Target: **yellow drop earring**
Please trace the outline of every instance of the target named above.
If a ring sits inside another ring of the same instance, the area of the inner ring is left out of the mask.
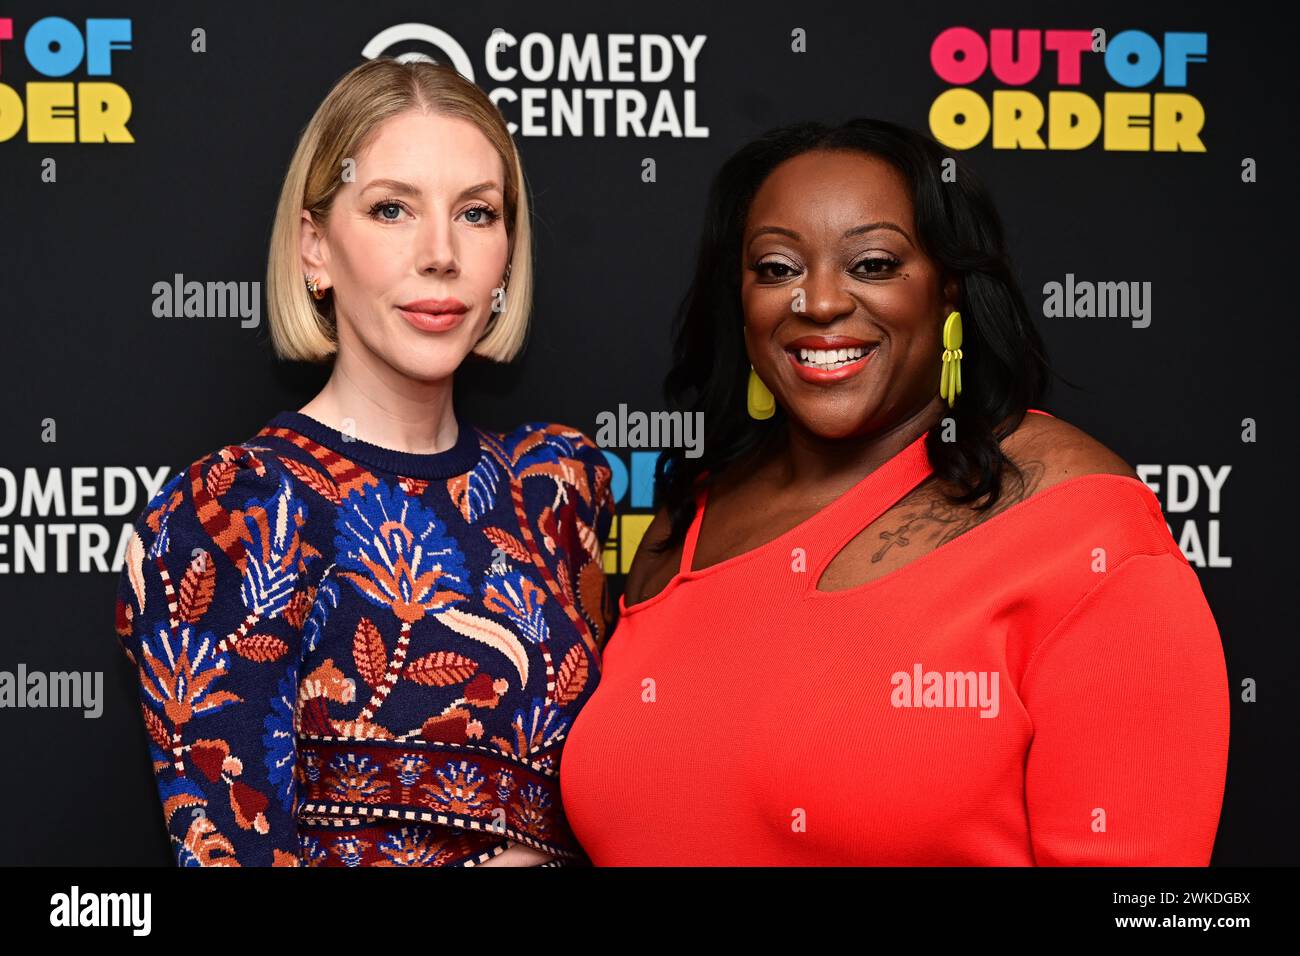
[[[953,406],[957,396],[961,391],[962,326],[959,312],[953,311],[946,320],[943,332],[944,351],[942,357],[941,389],[939,394],[947,400],[949,407]]]
[[[751,364],[751,369],[748,380],[747,397],[747,407],[749,415],[754,419],[761,420],[771,418],[775,410],[775,397],[759,377]]]

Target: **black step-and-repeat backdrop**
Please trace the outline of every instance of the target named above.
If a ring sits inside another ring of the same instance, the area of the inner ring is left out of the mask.
[[[174,470],[219,446],[248,439],[276,410],[300,408],[323,384],[327,368],[276,364],[269,349],[264,282],[272,210],[298,133],[336,79],[367,56],[414,54],[453,64],[487,91],[510,121],[534,196],[537,280],[531,344],[511,367],[469,362],[456,377],[457,404],[478,424],[502,430],[531,419],[572,423],[595,437],[600,416],[662,410],[672,316],[687,283],[708,179],[726,155],[765,130],[792,122],[870,116],[907,124],[960,151],[991,188],[1007,223],[1016,267],[1057,369],[1079,389],[1056,387],[1047,406],[1125,457],[1158,495],[1173,535],[1198,573],[1222,632],[1232,695],[1231,759],[1214,863],[1296,863],[1296,701],[1294,232],[1297,212],[1294,53],[1273,13],[1217,4],[815,4],[438,4],[373,2],[362,4],[0,4],[0,369],[5,387],[0,442],[0,863],[170,863],[131,675],[111,624],[116,581],[132,519]],[[656,448],[609,447],[619,514],[605,548],[615,595],[649,518]],[[188,283],[238,283],[241,304],[222,317],[191,317],[162,307]]]

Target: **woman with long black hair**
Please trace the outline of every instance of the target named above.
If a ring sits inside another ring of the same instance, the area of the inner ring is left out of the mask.
[[[704,414],[704,454],[666,453],[657,476],[658,510],[632,565],[597,691],[577,719],[566,748],[561,784],[572,827],[595,864],[1206,865],[1221,807],[1228,741],[1227,683],[1220,637],[1196,575],[1168,532],[1156,497],[1123,460],[1083,432],[1040,408],[1050,367],[1008,260],[999,215],[968,167],[928,138],[888,122],[857,120],[835,127],[812,123],[777,130],[744,147],[723,166],[712,187],[694,281],[684,301],[666,392],[675,407]]]

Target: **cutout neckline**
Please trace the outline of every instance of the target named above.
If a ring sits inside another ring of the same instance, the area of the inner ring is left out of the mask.
[[[917,484],[932,471],[925,446],[928,431],[922,433],[907,446],[882,463],[829,503],[792,527],[766,542],[701,569],[691,569],[688,564],[692,561],[707,502],[707,486],[701,487],[696,496],[696,511],[686,537],[678,570],[655,595],[628,606],[623,595],[619,597],[620,614],[633,613],[657,601],[672,591],[680,582],[699,578],[732,567],[756,557],[792,537],[807,532],[813,524],[831,520],[841,511],[854,505],[862,496],[871,492],[878,486],[884,488],[901,487],[902,491],[891,500],[891,504]]]
[[[707,506],[709,488],[703,486],[697,495],[697,509],[687,535],[677,573],[684,577],[694,577],[731,563],[766,548],[797,532],[807,532],[810,525],[846,507],[864,495],[869,486],[882,483],[895,475],[907,486],[904,494],[932,472],[925,446],[926,433],[922,433],[906,447],[868,473],[827,504],[776,537],[753,548],[699,569],[692,568],[697,544]]]
[[[880,577],[843,589],[822,592],[815,586],[836,553],[932,472],[924,443],[928,431],[918,436],[912,443],[869,473],[831,502],[788,530],[764,543],[701,569],[691,568],[708,496],[708,486],[701,487],[696,496],[696,512],[687,533],[677,571],[657,593],[629,606],[623,594],[618,599],[619,615],[634,614],[660,601],[685,581],[694,580],[737,565],[763,553],[800,532],[806,533],[811,523],[828,519],[890,476],[903,485],[902,490],[864,524],[857,527],[817,560],[817,568],[812,570],[803,597],[833,598],[858,593],[894,578],[913,566],[973,535],[1004,516],[1060,488],[1071,487],[1091,479],[1114,479],[1137,486],[1138,490],[1154,499],[1154,493],[1141,479],[1109,473],[1091,473],[1066,479],[1014,504],[952,540]],[[1053,417],[1049,412],[1031,408],[1026,411]]]

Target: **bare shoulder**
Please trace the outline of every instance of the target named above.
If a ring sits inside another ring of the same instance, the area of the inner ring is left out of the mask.
[[[1019,427],[1003,441],[1003,451],[1020,468],[1034,478],[1034,487],[1027,489],[1026,494],[1039,492],[1050,486],[1075,477],[1092,474],[1113,474],[1137,479],[1138,475],[1132,466],[1112,450],[1079,428],[1059,418],[1027,412]]]
[[[934,548],[947,543],[975,526],[1064,481],[1087,475],[1111,474],[1138,479],[1136,472],[1124,459],[1080,429],[1058,418],[1028,412],[1014,431],[1001,442],[1002,450],[1020,472],[1004,471],[1004,481],[997,500],[986,507],[977,508],[968,503],[955,503],[949,498],[962,490],[942,481],[923,482],[879,520],[883,527],[900,520],[904,523],[893,531],[907,530]]]

